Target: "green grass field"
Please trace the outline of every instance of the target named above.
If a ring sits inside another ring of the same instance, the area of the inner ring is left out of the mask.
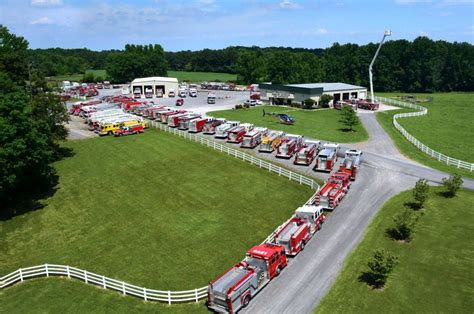
[[[236,81],[237,77],[235,74],[222,73],[210,72],[194,72],[178,71],[174,71],[168,70],[168,77],[176,77],[180,81],[186,81],[191,82],[200,83],[204,81],[222,81],[220,82]]]
[[[404,192],[389,200],[375,217],[369,226],[364,239],[346,260],[344,267],[332,288],[316,309],[317,313],[471,313],[474,306],[474,273],[472,269],[474,254],[471,236],[474,232],[474,213],[471,208],[474,203],[474,192],[465,190],[460,191],[457,197],[450,199],[440,195],[441,188],[432,188],[431,196],[425,207],[424,213],[418,222],[413,240],[407,244],[390,239],[386,234],[387,229],[393,227],[393,216],[403,208],[405,202],[413,200],[411,191]],[[374,290],[358,279],[361,273],[368,270],[367,262],[376,248],[384,248],[398,256],[399,262],[383,291]]]
[[[437,94],[414,94],[420,97],[432,96],[434,101],[420,104],[428,108],[428,115],[410,118],[403,118],[398,120],[403,127],[426,145],[444,154],[469,162],[474,162],[472,154],[474,145],[474,139],[471,134],[474,134],[474,125],[468,117],[474,116],[474,107],[471,98],[474,97],[474,93],[441,93]],[[464,176],[474,178],[474,173],[441,163],[425,154],[419,150],[402,136],[395,128],[392,123],[392,118],[394,114],[404,112],[410,112],[410,109],[401,109],[401,110],[381,112],[377,114],[377,119],[394,141],[398,149],[405,155],[410,158],[433,168],[450,173],[458,173]],[[392,97],[400,94],[382,94],[386,97]]]
[[[229,120],[237,120],[243,122],[252,123],[257,126],[266,127],[277,130],[281,130],[288,133],[299,134],[312,138],[343,143],[360,142],[368,139],[368,135],[365,129],[361,124],[356,127],[356,132],[344,131],[344,126],[340,121],[340,111],[332,109],[304,110],[286,107],[268,106],[259,106],[248,109],[230,110],[212,112],[212,116],[225,118]],[[262,117],[263,109],[267,112],[287,113],[293,117],[296,121],[294,125],[286,125],[282,124],[275,118],[268,116]]]
[[[233,264],[241,260],[248,249],[261,241],[311,196],[311,190],[236,159],[209,149],[199,144],[157,130],[147,130],[145,134],[120,138],[107,137],[66,143],[76,154],[55,164],[60,178],[58,189],[52,198],[44,200],[45,208],[0,222],[0,276],[19,268],[46,263],[67,264],[137,285],[160,290],[185,290],[202,287]],[[47,296],[52,309],[60,308],[66,311],[77,308],[73,301],[85,297],[81,308],[86,311],[119,307],[115,303],[123,304],[131,310],[148,306],[132,298],[124,298],[118,294],[96,291],[94,287],[79,284],[69,287],[71,283],[57,278],[38,282],[29,282],[1,291],[0,300],[4,311],[27,311],[34,308],[31,302],[43,302],[41,297],[31,298],[30,290]],[[194,310],[185,306],[186,311]]]

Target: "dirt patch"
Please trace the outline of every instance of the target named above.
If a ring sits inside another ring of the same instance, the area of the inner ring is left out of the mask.
[[[68,140],[78,140],[92,138],[97,136],[94,132],[90,131],[82,118],[75,116],[71,116],[71,119],[67,125],[67,127],[69,131]]]

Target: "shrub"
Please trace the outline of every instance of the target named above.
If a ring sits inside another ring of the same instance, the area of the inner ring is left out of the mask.
[[[244,108],[249,109],[250,107],[250,105],[248,104],[244,104],[243,106]]]
[[[405,209],[404,211],[394,216],[395,227],[389,231],[395,239],[404,240],[410,240],[412,237],[416,223],[418,219],[418,215],[410,209]]]
[[[235,105],[235,109],[238,109],[236,110],[241,109],[243,108],[242,104],[237,104],[239,105]]]
[[[463,181],[460,175],[456,174],[452,174],[449,178],[444,178],[442,179],[443,183],[443,185],[446,189],[447,190],[445,194],[446,196],[450,197],[454,197],[462,185]]]
[[[315,101],[313,99],[309,98],[305,100],[304,101],[304,109],[312,109],[315,103]]]
[[[423,208],[424,204],[428,198],[429,194],[429,186],[426,180],[427,179],[421,179],[417,181],[417,182],[414,189],[413,190],[413,195],[415,200],[418,204],[418,208]]]
[[[343,106],[341,112],[341,118],[340,122],[347,127],[350,131],[354,131],[354,126],[360,124],[360,120],[356,113],[352,108],[347,106]]]
[[[320,97],[320,101],[321,107],[329,107],[329,103],[333,100],[333,96],[325,94],[324,94]]]
[[[384,286],[389,275],[398,261],[397,257],[389,252],[383,249],[379,249],[374,251],[373,257],[369,260],[368,265],[370,271],[370,275],[369,284],[379,288]]]
[[[82,82],[89,83],[96,82],[96,79],[93,73],[87,73],[83,75],[83,77]]]

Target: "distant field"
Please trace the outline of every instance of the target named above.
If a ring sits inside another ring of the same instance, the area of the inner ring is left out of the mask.
[[[0,222],[0,277],[19,268],[48,263],[71,265],[133,284],[159,290],[185,290],[201,287],[243,258],[249,248],[260,242],[311,196],[311,189],[200,145],[164,132],[148,129],[143,135],[120,138],[106,137],[65,143],[74,150],[74,156],[55,163],[60,180],[55,194],[44,201],[45,208]],[[124,298],[117,293],[111,293],[79,283],[75,284],[59,279],[40,279],[0,291],[1,312],[28,312],[32,309],[42,309],[46,312],[96,311],[101,312],[123,305],[122,312],[138,310],[163,310],[166,306],[156,305],[152,307],[131,297]],[[194,304],[175,308],[184,312],[195,312]]]
[[[474,117],[474,93],[437,93],[433,94],[414,94],[422,99],[428,96],[433,97],[433,101],[419,104],[428,108],[428,114],[424,116],[411,118],[403,118],[398,120],[400,124],[404,127],[414,136],[426,145],[444,154],[469,162],[474,162],[473,150],[474,148],[474,123],[472,123],[472,117]],[[458,172],[464,176],[474,177],[474,174],[466,170],[462,171],[453,166],[448,166],[433,159],[419,150],[404,138],[395,128],[392,123],[392,118],[395,113],[412,111],[408,109],[401,109],[401,110],[381,112],[377,114],[377,119],[392,138],[400,151],[408,157],[434,168],[448,172]],[[385,97],[392,97],[404,94],[389,93],[391,94],[380,94]]]
[[[474,201],[474,192],[465,190],[461,191],[457,197],[451,199],[438,195],[442,188],[433,188],[425,210],[418,222],[413,240],[408,243],[400,243],[389,238],[386,234],[387,229],[393,227],[393,216],[403,208],[405,202],[413,200],[411,190],[402,193],[389,200],[374,218],[370,224],[363,240],[345,261],[344,267],[333,286],[316,310],[316,313],[472,313],[474,306],[474,273],[472,269],[474,254],[471,236],[474,232],[474,213],[471,208]],[[368,270],[367,263],[374,249],[385,248],[399,257],[399,263],[395,268],[383,291],[375,291],[358,279],[363,272]]]
[[[176,77],[180,82],[185,81],[199,83],[205,81],[222,81],[220,82],[236,81],[237,77],[235,74],[222,73],[208,72],[197,72],[175,71],[168,71],[168,77]]]
[[[266,127],[276,130],[280,130],[289,133],[298,134],[313,138],[342,143],[358,142],[367,140],[368,135],[365,129],[361,124],[355,128],[357,132],[349,132],[342,130],[345,128],[340,121],[340,110],[331,109],[303,110],[293,108],[273,106],[259,106],[248,109],[232,110],[218,111],[212,112],[212,116],[225,118],[229,120],[237,120],[243,122],[251,123],[257,126]],[[286,113],[292,116],[296,121],[294,125],[284,125],[274,118],[267,116],[263,116],[263,110],[270,112]]]

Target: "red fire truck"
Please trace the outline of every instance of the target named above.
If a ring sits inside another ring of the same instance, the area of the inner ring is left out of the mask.
[[[359,167],[362,154],[363,153],[359,150],[350,149],[345,152],[345,158],[341,165],[339,169],[340,172],[345,172],[350,174],[350,177],[352,181],[354,181]]]
[[[310,239],[310,234],[308,225],[304,220],[297,217],[292,217],[277,233],[274,239],[275,243],[280,245],[284,247],[287,255],[295,256],[302,250],[303,250],[306,244]]]
[[[288,159],[302,146],[303,142],[303,137],[299,135],[286,134],[284,138],[281,144],[281,145],[278,146],[276,156],[278,158],[288,158]]]
[[[326,218],[323,212],[323,206],[316,206],[312,204],[306,204],[303,206],[298,208],[295,212],[295,217],[304,220],[308,226],[311,237],[315,234],[317,230],[320,230]]]
[[[268,128],[256,127],[258,128],[255,128],[251,131],[246,133],[241,143],[241,147],[246,148],[254,148],[260,144],[262,140],[262,137],[268,132]]]
[[[337,172],[330,176],[326,183],[320,190],[316,195],[315,200],[315,204],[324,208],[331,210],[335,209],[339,204],[343,197],[346,195],[347,191],[350,187],[350,174],[341,172]]]
[[[313,169],[313,170],[318,171],[330,172],[337,161],[337,154],[339,150],[339,144],[334,144],[328,143],[323,145],[323,148],[318,154],[315,165]]]
[[[229,143],[241,143],[243,140],[245,134],[253,130],[253,124],[249,124],[245,123],[234,127],[228,130],[227,135],[227,140],[225,140]]]
[[[252,297],[258,293],[261,289],[280,273],[283,268],[287,266],[287,260],[284,247],[265,243],[254,247],[248,251],[247,256],[241,263],[235,265],[222,275],[210,283],[208,287],[208,307],[213,310],[219,313],[236,313],[242,308],[248,305]]]
[[[144,129],[142,124],[135,124],[137,125],[126,126],[122,126],[118,129],[113,132],[115,137],[119,136],[130,135],[134,134],[143,133],[143,131]]]
[[[161,123],[166,124],[168,123],[168,118],[172,116],[185,113],[185,111],[170,111],[160,114],[160,119]]]
[[[203,133],[206,134],[211,134],[211,135],[215,134],[216,130],[217,127],[227,122],[226,121],[225,119],[219,119],[221,118],[213,120],[207,122],[203,127]]]
[[[178,129],[183,130],[187,130],[189,127],[190,122],[192,121],[200,118],[200,115],[196,114],[190,114],[186,116],[179,118],[178,124],[179,122]]]
[[[178,127],[179,125],[179,120],[180,118],[188,116],[188,114],[184,113],[180,113],[178,114],[169,116],[167,120],[167,123],[169,127]]]
[[[312,163],[316,156],[319,149],[320,143],[319,141],[305,141],[303,146],[297,151],[295,155],[294,164],[296,164],[308,166]]]
[[[214,118],[206,117],[200,117],[202,118],[195,119],[190,121],[189,124],[188,132],[193,133],[197,133],[202,131],[204,126],[207,122],[212,120]]]

